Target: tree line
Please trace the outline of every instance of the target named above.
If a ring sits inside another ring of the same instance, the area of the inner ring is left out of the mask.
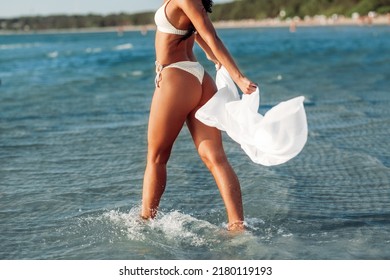
[[[381,14],[390,13],[390,0],[275,0],[271,1],[267,0],[237,0],[229,3],[214,5],[211,17],[213,21],[252,19],[260,19],[280,17],[301,17],[319,15],[330,16],[334,14],[350,16],[354,13],[365,15],[371,11]],[[106,16],[94,14],[82,15],[62,15],[40,16],[27,16],[9,19],[0,19],[0,30],[23,30],[27,31],[36,30],[59,29],[96,28],[122,26],[130,25],[139,26],[153,24],[154,12],[146,12],[133,14],[123,13],[106,15]]]
[[[282,10],[283,12],[282,17],[288,18],[297,17],[303,18],[307,16],[323,15],[328,16],[335,14],[347,16],[351,16],[353,13],[357,13],[361,15],[366,15],[371,11],[381,14],[385,14],[390,13],[390,0],[271,0],[242,0],[240,1],[234,1],[234,2],[216,6],[212,18],[216,20],[257,19],[273,18],[280,17]]]

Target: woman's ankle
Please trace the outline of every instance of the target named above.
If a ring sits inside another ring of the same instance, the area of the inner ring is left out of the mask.
[[[230,222],[227,227],[228,231],[232,231],[237,232],[244,231],[245,229],[245,225],[244,221],[237,221],[233,222]]]

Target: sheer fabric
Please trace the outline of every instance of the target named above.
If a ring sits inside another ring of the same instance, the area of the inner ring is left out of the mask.
[[[205,124],[219,129],[226,132],[232,139],[241,145],[241,147],[253,162],[267,166],[272,166],[284,163],[293,158],[301,152],[307,140],[308,131],[307,120],[303,102],[304,102],[304,96],[296,97],[278,104],[266,112],[264,116],[258,113],[260,102],[260,93],[258,87],[255,92],[249,95],[243,94],[241,99],[234,83],[225,68],[222,67],[217,71],[216,82],[218,89],[217,93],[203,106],[196,113],[196,118]]]

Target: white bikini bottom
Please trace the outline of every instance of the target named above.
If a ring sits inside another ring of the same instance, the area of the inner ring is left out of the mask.
[[[169,68],[177,68],[185,71],[193,75],[199,80],[200,84],[202,84],[204,75],[204,69],[202,65],[198,62],[188,61],[182,61],[166,65],[162,65],[158,62],[157,61],[155,62],[156,68],[156,76],[155,81],[156,87],[159,87],[159,83],[161,80],[161,73],[164,69]]]

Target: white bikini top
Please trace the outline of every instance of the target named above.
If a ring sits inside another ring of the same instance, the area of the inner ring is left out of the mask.
[[[189,31],[187,30],[181,30],[174,27],[169,21],[166,15],[166,5],[171,1],[169,0],[168,0],[156,11],[154,19],[157,26],[157,29],[161,32],[171,34],[180,35],[184,35]]]

